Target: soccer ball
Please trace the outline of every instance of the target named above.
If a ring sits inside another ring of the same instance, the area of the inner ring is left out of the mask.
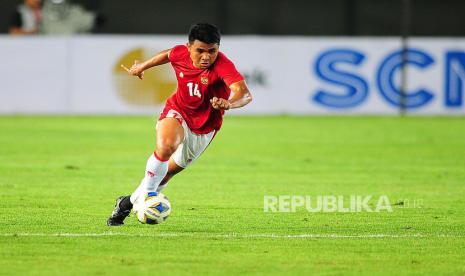
[[[134,206],[134,211],[137,218],[141,223],[146,224],[156,224],[163,223],[167,219],[171,212],[171,205],[167,197],[163,194],[159,192],[148,192],[145,197],[140,196],[136,202]]]

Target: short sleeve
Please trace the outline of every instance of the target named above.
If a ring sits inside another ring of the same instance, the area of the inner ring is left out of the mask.
[[[232,84],[236,82],[244,80],[244,78],[237,70],[235,66],[232,61],[227,58],[224,54],[220,53],[219,59],[217,64],[216,69],[218,75],[224,82],[228,87]]]
[[[177,45],[173,47],[170,52],[169,57],[170,62],[174,62],[179,61],[179,60],[182,56],[183,52],[185,52],[186,45]]]
[[[21,15],[17,10],[12,16],[10,22],[10,27],[14,27],[21,28],[22,26],[22,20]]]

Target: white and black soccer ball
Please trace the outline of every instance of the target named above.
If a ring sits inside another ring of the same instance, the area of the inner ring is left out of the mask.
[[[167,197],[163,194],[159,192],[149,192],[144,196],[139,197],[134,206],[134,212],[137,218],[141,223],[146,224],[159,224],[164,222],[169,216],[171,212],[171,206],[170,202]]]

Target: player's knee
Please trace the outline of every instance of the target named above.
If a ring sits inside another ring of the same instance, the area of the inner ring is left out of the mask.
[[[168,140],[162,140],[157,143],[157,153],[160,157],[161,158],[165,159],[169,159],[171,156],[176,150],[179,145],[178,144]]]

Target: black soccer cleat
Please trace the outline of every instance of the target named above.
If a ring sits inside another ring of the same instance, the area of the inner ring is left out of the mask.
[[[108,226],[120,226],[124,224],[124,219],[128,216],[130,215],[131,209],[126,209],[122,208],[121,203],[126,197],[127,196],[120,196],[116,201],[115,207],[110,217],[108,218],[107,223]]]

